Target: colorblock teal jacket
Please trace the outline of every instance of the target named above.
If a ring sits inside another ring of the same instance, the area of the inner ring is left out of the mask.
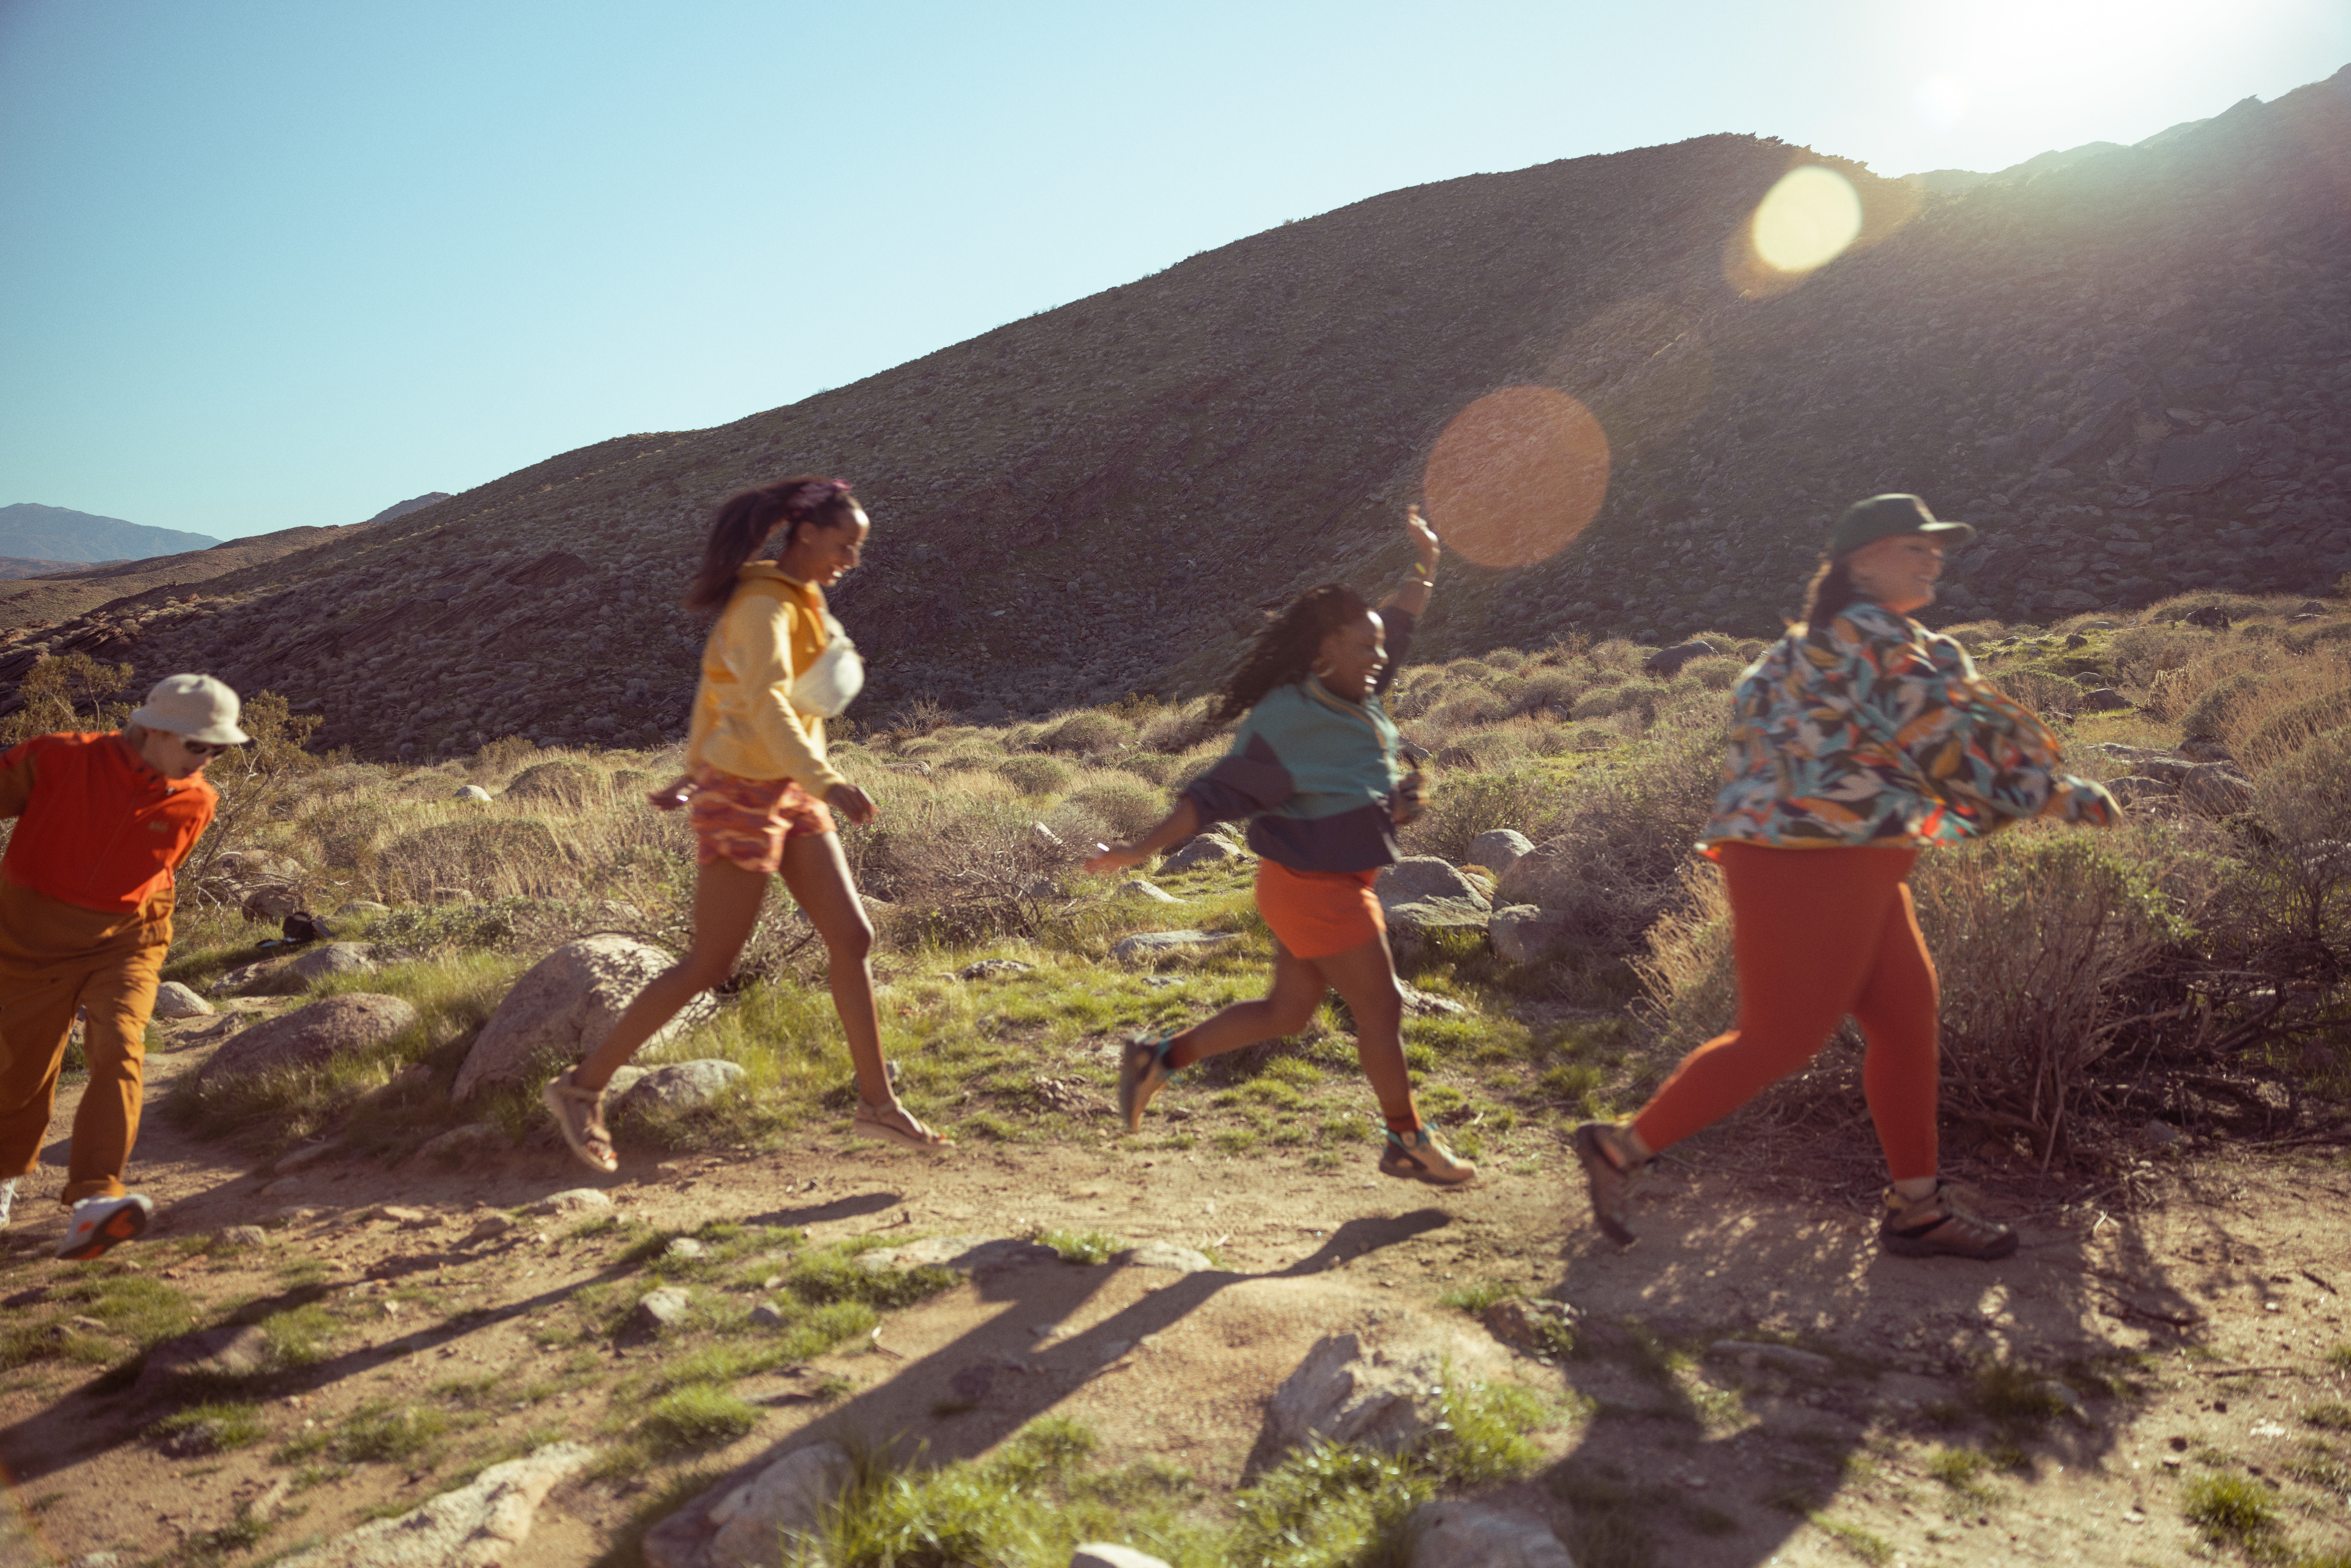
[[[1404,771],[1399,763],[1399,736],[1381,701],[1408,648],[1416,622],[1410,612],[1391,607],[1381,612],[1386,628],[1387,663],[1361,705],[1337,698],[1317,678],[1273,689],[1243,718],[1228,755],[1182,791],[1194,803],[1203,823],[1249,818],[1249,845],[1258,855],[1296,871],[1362,872],[1394,863],[1401,857],[1395,837],[1395,815]]]

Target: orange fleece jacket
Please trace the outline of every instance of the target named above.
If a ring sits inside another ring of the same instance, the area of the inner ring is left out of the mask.
[[[0,818],[18,819],[0,866],[5,880],[78,907],[109,913],[135,913],[165,887],[211,821],[219,796],[200,776],[173,783],[148,767],[119,733],[57,733],[33,737],[0,755]]]

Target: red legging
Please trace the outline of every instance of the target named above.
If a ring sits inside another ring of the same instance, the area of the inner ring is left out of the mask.
[[[1855,1018],[1866,1040],[1864,1092],[1894,1180],[1922,1178],[1937,1174],[1938,987],[1907,882],[1917,850],[1865,847],[1790,849],[1729,841],[1718,850],[1733,916],[1733,948],[1740,998],[1737,1028],[1691,1051],[1634,1120],[1633,1128],[1651,1151],[1662,1150],[1738,1109],[1764,1087],[1806,1064],[1846,1014]]]

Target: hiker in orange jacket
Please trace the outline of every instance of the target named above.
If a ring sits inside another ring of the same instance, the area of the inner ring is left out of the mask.
[[[142,1092],[143,1040],[171,939],[175,873],[211,821],[219,797],[200,775],[212,756],[249,738],[238,727],[240,699],[226,685],[206,674],[176,674],[158,683],[117,733],[54,733],[27,739],[0,756],[0,818],[17,819],[0,865],[0,1224],[6,1223],[19,1181],[36,1168],[76,1015],[84,1014],[89,1082],[74,1120],[67,1182],[59,1195],[72,1217],[56,1256],[73,1261],[94,1258],[146,1228],[153,1206],[121,1182],[137,1132]]]

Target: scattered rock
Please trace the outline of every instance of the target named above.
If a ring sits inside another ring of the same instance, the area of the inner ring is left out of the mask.
[[[1162,863],[1162,871],[1181,872],[1206,865],[1226,862],[1246,858],[1248,852],[1221,835],[1212,832],[1198,834],[1169,853]]]
[[[651,1291],[638,1302],[624,1325],[623,1337],[649,1338],[684,1323],[691,1312],[691,1299],[688,1291],[682,1287],[664,1286]]]
[[[1027,1239],[963,1235],[928,1238],[900,1248],[879,1249],[859,1255],[858,1265],[874,1272],[928,1266],[943,1267],[977,1276],[1016,1268],[1060,1262],[1059,1254],[1052,1249]]]
[[[673,957],[662,949],[622,934],[598,934],[563,944],[527,972],[503,999],[476,1039],[453,1084],[452,1101],[464,1102],[486,1085],[522,1082],[526,1071],[542,1057],[578,1061],[601,1043],[643,985],[673,965]],[[706,993],[698,997],[646,1043],[655,1048],[711,1017],[717,1005]]]
[[[212,1014],[216,1010],[191,988],[178,981],[165,981],[158,987],[152,1016],[159,1019],[172,1020]]]
[[[334,918],[353,918],[387,915],[392,912],[390,906],[376,901],[360,899],[346,901],[337,907],[333,914]]]
[[[2105,781],[2105,786],[2119,802],[2127,807],[2156,800],[2168,800],[2176,798],[2179,792],[2176,787],[2157,778],[2136,775],[2127,775]]]
[[[301,982],[287,974],[288,965],[283,959],[269,959],[231,968],[215,978],[209,988],[214,996],[231,997],[290,994],[302,988]]]
[[[773,1301],[761,1301],[754,1305],[747,1314],[748,1320],[755,1327],[779,1327],[788,1321],[788,1314]]]
[[[1539,1520],[1458,1500],[1428,1502],[1415,1511],[1411,1522],[1412,1549],[1406,1568],[1577,1568],[1568,1551],[1549,1528]]]
[[[372,1209],[367,1218],[378,1218],[397,1224],[404,1228],[421,1228],[440,1224],[439,1218],[426,1210],[411,1207],[384,1205]]]
[[[1460,1001],[1429,993],[1399,979],[1398,985],[1406,1014],[1416,1016],[1466,1016],[1472,1010]]]
[[[2133,705],[2130,700],[2120,693],[2109,687],[2092,687],[2086,691],[2079,705],[2084,710],[2091,712],[2116,711],[2130,708]]]
[[[232,1381],[257,1375],[270,1368],[272,1360],[267,1334],[260,1328],[251,1324],[194,1332],[165,1341],[149,1354],[133,1390],[142,1396],[159,1394],[183,1381]]]
[[[798,1448],[772,1461],[758,1461],[734,1473],[653,1526],[644,1536],[642,1552],[648,1568],[780,1568],[789,1537],[819,1531],[833,1500],[848,1484],[854,1470],[849,1456],[840,1446],[827,1442]]]
[[[1472,840],[1469,854],[1470,862],[1485,867],[1499,879],[1516,862],[1533,851],[1533,844],[1524,834],[1511,829],[1495,829],[1479,833]]]
[[[459,787],[450,798],[455,800],[486,803],[491,802],[492,798],[489,792],[481,786],[469,783]]]
[[[198,1080],[250,1074],[282,1066],[320,1064],[336,1057],[376,1047],[418,1024],[420,1016],[409,1002],[395,997],[362,992],[331,997],[250,1027],[226,1040],[198,1071]]]
[[[1033,971],[1034,966],[1028,963],[1006,958],[990,958],[977,961],[957,971],[957,978],[967,981],[1007,977]]]
[[[2171,1148],[2180,1146],[2188,1141],[2188,1135],[2179,1128],[2159,1119],[2151,1119],[2139,1129],[2138,1135],[2141,1141],[2156,1148]]]
[[[675,1261],[692,1261],[705,1258],[707,1249],[703,1242],[691,1237],[676,1237],[664,1247],[664,1258]]]
[[[1748,1366],[1769,1366],[1781,1371],[1815,1376],[1834,1373],[1836,1364],[1827,1356],[1781,1344],[1723,1339],[1708,1346],[1708,1356],[1735,1359]]]
[[[561,1442],[543,1447],[525,1458],[489,1467],[468,1485],[436,1496],[408,1513],[370,1523],[313,1549],[277,1560],[277,1568],[504,1568],[527,1540],[538,1508],[552,1487],[586,1468],[595,1450],[578,1443]]]
[[[1571,927],[1567,915],[1546,912],[1534,905],[1512,905],[1494,912],[1487,925],[1488,935],[1496,953],[1509,962],[1527,965],[1546,956],[1564,940]]]
[[[1468,904],[1482,913],[1488,908],[1488,898],[1460,870],[1437,856],[1412,856],[1381,870],[1374,883],[1373,891],[1383,907],[1392,910],[1399,906],[1427,903],[1457,903]]]
[[[1191,1249],[1163,1241],[1154,1241],[1142,1244],[1116,1254],[1114,1260],[1126,1266],[1188,1273],[1208,1270],[1217,1266],[1205,1254]]]
[[[617,1097],[607,1096],[616,1110],[636,1110],[651,1107],[686,1109],[709,1103],[747,1075],[745,1069],[737,1063],[721,1059],[703,1059],[666,1064],[647,1071]]]
[[[2193,737],[2184,739],[2177,748],[2179,755],[2195,763],[2234,762],[2233,753],[2221,741],[2207,737]]]
[[[1645,674],[1669,679],[1677,674],[1684,665],[1698,659],[1713,655],[1714,649],[1705,642],[1690,641],[1658,650],[1643,661],[1642,669]]]
[[[1118,891],[1122,896],[1138,897],[1147,902],[1172,904],[1182,902],[1165,890],[1144,879],[1134,877],[1122,883]]]
[[[2121,743],[2095,743],[2083,748],[2086,752],[2100,754],[2125,767],[2131,775],[2153,779],[2175,789],[2194,764],[2181,756]]]
[[[1486,931],[1491,917],[1490,908],[1482,897],[1478,900],[1428,899],[1384,906],[1384,915],[1392,947],[1400,956],[1417,952],[1431,930],[1450,929]]]
[[[2251,805],[2253,796],[2252,783],[2231,762],[2211,762],[2190,768],[2183,779],[2179,792],[2184,803],[2207,816],[2226,816],[2244,810]]]
[[[314,984],[335,976],[372,973],[377,966],[367,946],[335,941],[305,953],[287,966],[287,972],[301,978],[306,983]]]
[[[1234,934],[1187,929],[1133,935],[1121,940],[1113,946],[1111,956],[1119,961],[1133,962],[1153,959],[1183,950],[1212,947],[1236,939]]]
[[[1566,1301],[1550,1299],[1510,1298],[1489,1305],[1480,1316],[1480,1322],[1498,1341],[1540,1354],[1558,1354],[1569,1347],[1580,1313]]]
[[[433,1138],[417,1149],[415,1157],[453,1163],[504,1151],[511,1146],[503,1131],[495,1123],[478,1122],[460,1125]]]
[[[1322,1338],[1274,1393],[1266,1412],[1267,1435],[1283,1450],[1317,1436],[1334,1443],[1353,1443],[1395,1452],[1406,1448],[1444,1422],[1442,1390],[1445,1370],[1442,1358],[1429,1352],[1393,1360],[1375,1351],[1367,1351],[1357,1334],[1350,1333]]]
[[[1162,1559],[1126,1546],[1092,1542],[1076,1547],[1068,1568],[1169,1568],[1169,1564]]]
[[[471,1246],[499,1238],[515,1229],[516,1222],[505,1214],[491,1213],[479,1218],[462,1240],[461,1245]]]
[[[2183,618],[2187,624],[2221,631],[2228,631],[2232,623],[2228,614],[2217,605],[2205,605],[2189,612]],[[2167,444],[2167,451],[2178,444],[2180,438],[2175,438],[2174,442]]]
[[[563,1190],[547,1196],[528,1206],[526,1212],[538,1216],[545,1216],[593,1211],[610,1211],[614,1206],[610,1195],[601,1189],[582,1187]]]
[[[289,886],[265,885],[253,888],[246,893],[240,906],[241,915],[248,921],[275,922],[282,920],[300,908],[303,901],[298,891]]]

